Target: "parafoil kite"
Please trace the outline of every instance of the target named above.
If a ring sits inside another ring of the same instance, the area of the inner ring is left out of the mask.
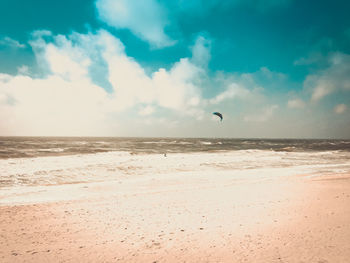
[[[217,112],[213,112],[213,114],[218,116],[219,118],[220,116],[220,121],[224,120],[223,119],[223,117],[221,113]]]

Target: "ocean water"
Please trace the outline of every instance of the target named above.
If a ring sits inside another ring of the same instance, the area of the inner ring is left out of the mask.
[[[177,173],[219,174],[223,172],[232,174],[232,177],[246,178],[256,175],[268,177],[294,175],[324,176],[334,174],[343,175],[350,174],[350,140],[296,140],[274,139],[256,139],[162,138],[110,138],[64,137],[0,137],[0,190],[36,186],[43,186],[99,182],[123,180],[129,178],[139,178],[143,176],[164,176]]]
[[[240,150],[265,150],[278,151],[299,152],[322,151],[350,151],[350,140],[324,140],[294,139],[249,139],[187,138],[141,138],[93,137],[0,137],[0,159],[15,158],[22,158],[46,156],[56,156],[80,154],[90,154],[104,152],[118,151],[143,154],[160,153],[178,153],[201,152],[233,151]]]

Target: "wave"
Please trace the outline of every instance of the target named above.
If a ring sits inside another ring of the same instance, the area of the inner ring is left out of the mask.
[[[206,141],[205,141],[201,141],[199,142],[203,145],[211,145],[214,143]]]
[[[58,153],[63,152],[66,150],[62,148],[49,148],[47,149],[39,149],[36,151],[41,152],[51,152]]]
[[[164,176],[168,174],[190,172],[198,172],[213,173],[213,171],[230,171],[233,177],[237,174],[244,174],[249,177],[255,170],[254,174],[266,173],[266,171],[278,171],[281,176],[291,174],[308,174],[323,173],[327,171],[350,173],[350,153],[339,151],[317,152],[306,152],[255,150],[240,150],[236,151],[178,153],[168,153],[166,157],[162,154],[157,153],[136,155],[119,151],[89,154],[61,156],[50,156],[30,158],[9,158],[0,160],[0,187],[7,187],[41,185],[55,185],[71,183],[92,182],[115,180],[122,180],[128,178],[139,178],[143,176]],[[277,172],[272,172],[266,177],[273,177]]]
[[[281,139],[277,140],[257,139],[213,139],[205,138],[201,139],[177,138],[85,138],[58,138],[36,137],[31,138],[23,137],[0,137],[0,159],[5,158],[15,158],[53,156],[87,154],[102,152],[123,151],[131,153],[165,153],[214,152],[248,150],[262,150],[286,152],[307,152],[312,151],[316,152],[329,151],[341,151],[350,152],[350,141],[346,140],[285,140]]]

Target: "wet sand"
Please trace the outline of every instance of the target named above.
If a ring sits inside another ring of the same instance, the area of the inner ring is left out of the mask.
[[[48,201],[38,192],[27,194],[27,204],[9,204],[3,203],[0,207],[0,262],[314,262],[318,263],[333,262],[350,262],[350,180],[348,176],[329,176],[325,179],[303,175],[280,177],[272,179],[238,180],[228,174],[196,174],[186,173],[169,175],[163,178],[150,176],[139,180],[129,180],[104,183],[77,184],[58,187],[50,186],[41,194],[49,196],[61,191],[71,198],[63,201]]]

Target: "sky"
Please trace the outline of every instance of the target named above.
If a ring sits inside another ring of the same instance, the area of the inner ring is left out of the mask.
[[[271,138],[327,138],[350,139],[350,29],[350,1],[310,0],[232,0],[228,1],[206,0],[67,0],[56,1],[35,0],[0,0],[0,136],[105,136]],[[212,112],[221,112],[224,117],[222,123]]]

